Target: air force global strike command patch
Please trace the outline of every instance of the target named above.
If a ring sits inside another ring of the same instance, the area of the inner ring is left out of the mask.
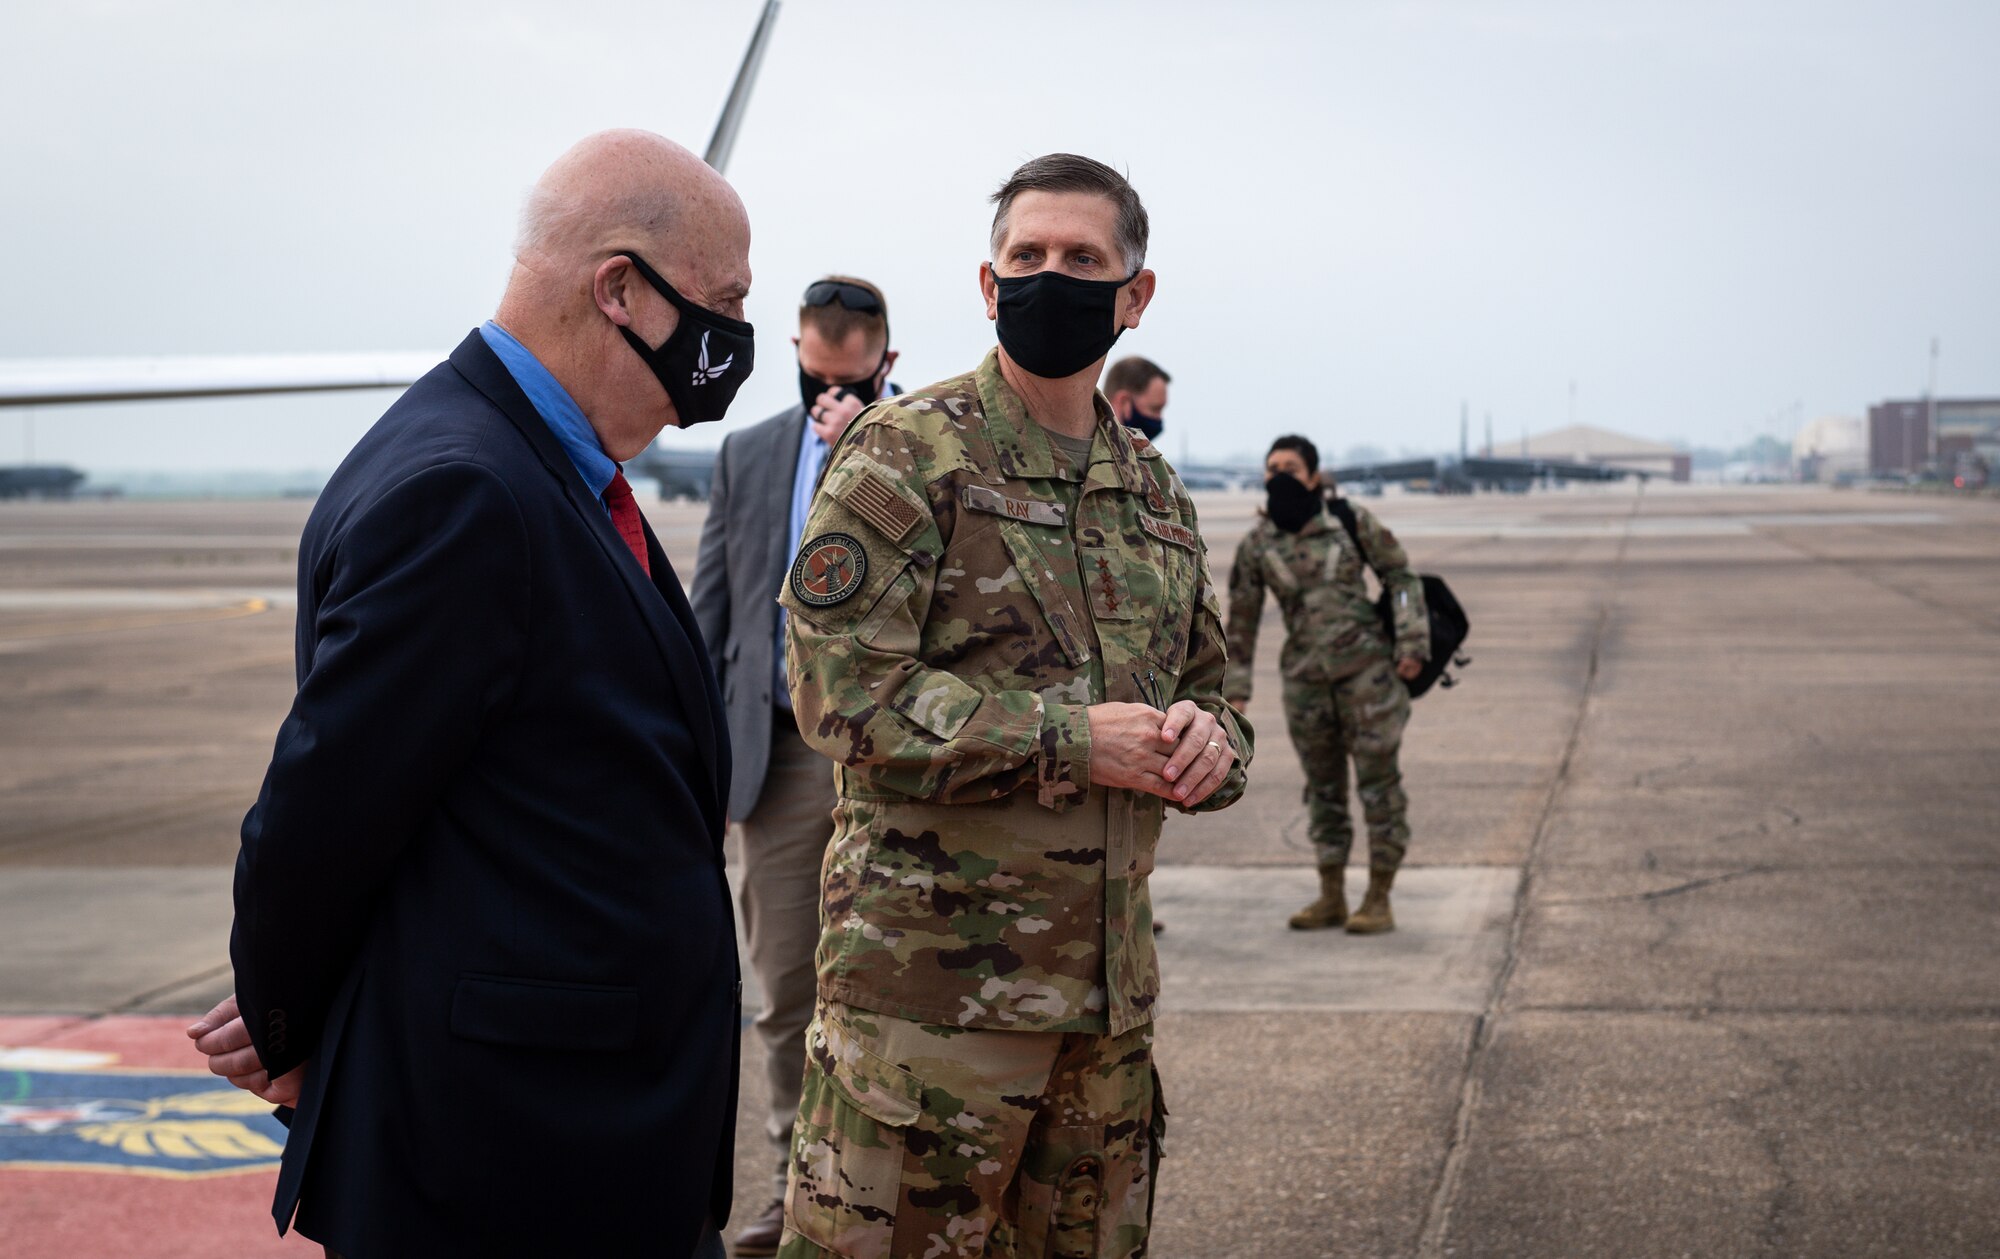
[[[801,602],[813,607],[828,607],[842,602],[859,591],[865,578],[868,564],[867,555],[858,541],[845,533],[828,533],[817,536],[804,544],[791,570],[790,583],[793,593]]]

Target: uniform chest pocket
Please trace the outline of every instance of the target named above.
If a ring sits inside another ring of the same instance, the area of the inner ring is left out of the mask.
[[[1089,597],[1093,617],[1098,623],[1135,621],[1158,613],[1157,600],[1160,589],[1159,575],[1151,565],[1116,548],[1079,547],[1080,577]]]
[[[1149,539],[1155,563],[1159,605],[1152,619],[1153,636],[1149,655],[1170,670],[1178,672],[1185,660],[1196,606],[1208,596],[1199,538],[1191,528],[1172,520],[1141,514],[1139,524]]]
[[[1026,587],[1071,666],[1078,667],[1089,662],[1092,654],[1088,633],[1051,563],[1031,533],[1031,527],[1012,519],[999,522],[998,531],[1020,582]]]

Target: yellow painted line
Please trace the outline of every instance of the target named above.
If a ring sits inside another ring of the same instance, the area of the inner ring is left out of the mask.
[[[177,612],[99,617],[67,622],[39,623],[12,630],[0,630],[0,641],[17,641],[64,637],[121,630],[216,622],[262,614],[271,608],[270,602],[259,596],[221,607]]]

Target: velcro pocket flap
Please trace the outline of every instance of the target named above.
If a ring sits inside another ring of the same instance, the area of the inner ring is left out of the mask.
[[[1024,525],[1008,519],[998,526],[1016,570],[1031,592],[1047,623],[1072,666],[1080,667],[1091,659],[1091,648],[1085,636],[1085,626],[1046,557]]]
[[[917,1077],[858,1044],[844,1044],[833,1063],[832,1078],[856,1108],[878,1122],[894,1127],[901,1127],[914,1123],[922,1112],[923,1085]]]
[[[528,1048],[579,1051],[618,1051],[632,1048],[638,1039],[639,995],[636,987],[588,985],[481,975],[463,975],[458,979],[452,1002],[450,1025],[453,1034],[467,1040]]]
[[[883,627],[915,595],[916,581],[908,565],[904,569],[877,600],[874,606],[856,627],[854,637],[862,643],[886,650],[895,650],[914,655],[919,644],[881,641]]]

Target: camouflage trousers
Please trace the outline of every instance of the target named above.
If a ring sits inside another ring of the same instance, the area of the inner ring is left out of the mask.
[[[807,1067],[792,1151],[781,1259],[914,1259],[1001,1256],[1017,1259],[1124,1259],[1145,1254],[1164,1113],[1152,1064],[1150,1024],[1119,1035],[969,1029],[913,1022],[822,999],[807,1033]]]
[[[1392,872],[1398,868],[1408,848],[1407,804],[1399,766],[1400,741],[1410,713],[1409,693],[1386,657],[1332,683],[1285,680],[1283,700],[1290,736],[1305,771],[1310,840],[1320,869],[1345,868],[1354,838],[1348,803],[1348,759],[1353,761],[1356,788],[1367,824],[1371,871]]]

